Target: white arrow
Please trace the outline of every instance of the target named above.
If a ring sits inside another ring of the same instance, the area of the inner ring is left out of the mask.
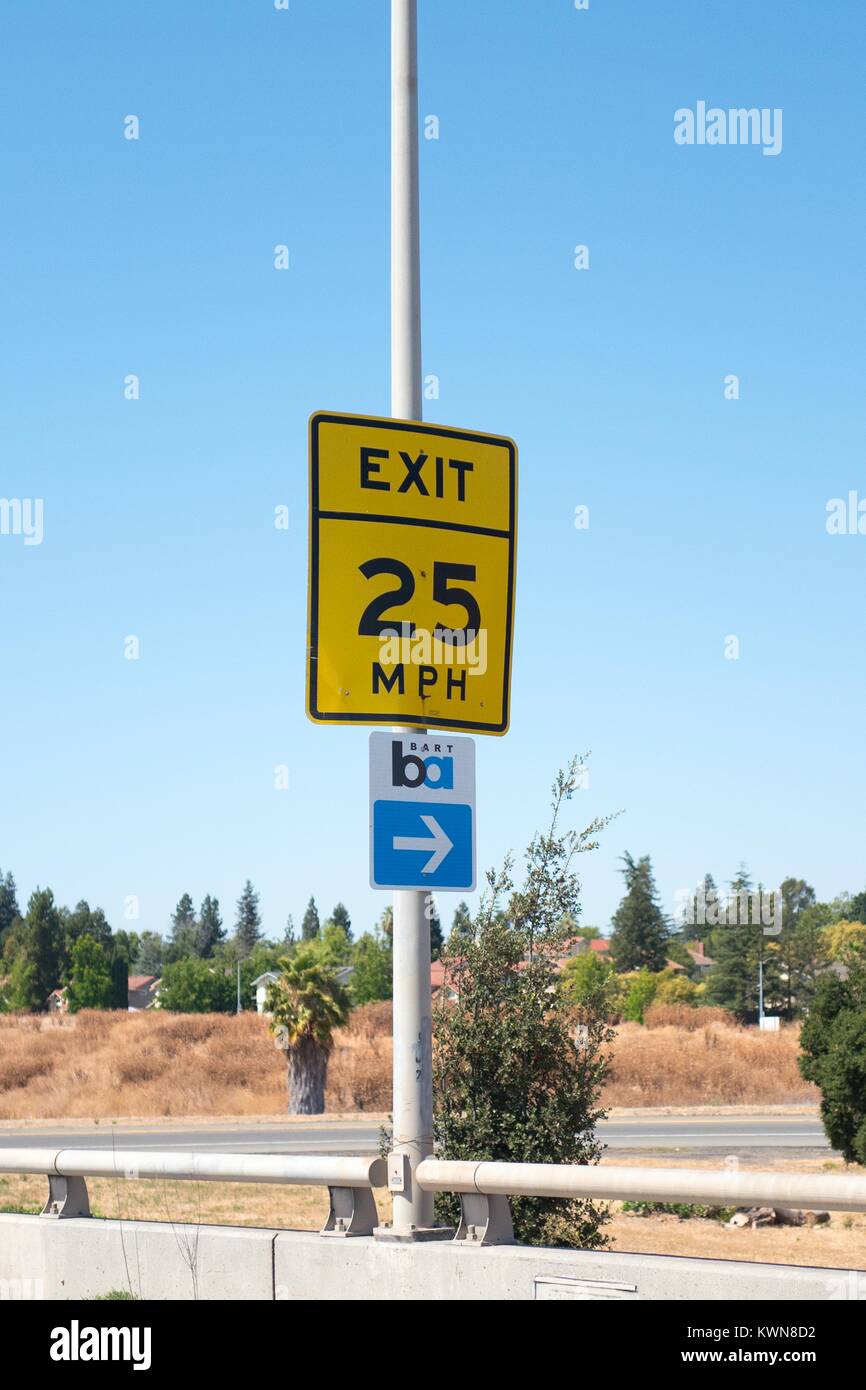
[[[453,843],[432,815],[421,815],[421,820],[430,832],[431,838],[397,836],[393,838],[393,850],[423,851],[432,850],[432,855],[420,871],[424,874],[433,873],[441,864],[453,847]]]

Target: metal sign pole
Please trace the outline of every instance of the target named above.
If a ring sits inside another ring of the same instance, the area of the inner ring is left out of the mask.
[[[393,1236],[410,1239],[433,1226],[433,1196],[418,1189],[414,1176],[419,1162],[433,1153],[432,1040],[430,969],[430,925],[426,912],[426,893],[401,889],[393,894],[393,1154],[402,1156],[403,1191],[393,1191]],[[422,420],[417,58],[417,0],[391,0],[391,285],[391,411],[394,418]],[[400,726],[394,732],[424,732]]]

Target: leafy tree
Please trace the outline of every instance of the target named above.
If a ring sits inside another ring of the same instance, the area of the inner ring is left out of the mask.
[[[231,974],[227,974],[224,968],[195,957],[186,957],[166,966],[163,972],[158,1003],[160,1008],[180,1013],[236,1012],[236,984]]]
[[[247,880],[237,906],[237,913],[235,931],[235,942],[239,953],[242,957],[250,954],[258,941],[262,939],[261,920],[259,910],[259,897],[251,882]]]
[[[861,945],[849,947],[845,961],[848,971],[847,978],[840,978],[834,973],[825,974],[818,983],[812,1008],[802,1027],[800,1067],[803,1076],[817,1085],[821,1092],[821,1114],[827,1136],[832,1146],[842,1152],[846,1162],[866,1165],[866,949]]]
[[[83,934],[76,941],[72,950],[70,979],[67,992],[69,1012],[76,1012],[82,1009],[105,1009],[111,1007],[113,1000],[113,983],[108,953],[103,945],[91,934]]]
[[[576,1038],[574,1009],[556,988],[556,963],[568,934],[562,918],[579,914],[579,884],[573,867],[576,854],[596,847],[595,834],[607,822],[596,821],[581,833],[559,831],[562,803],[575,784],[579,763],[575,759],[555,782],[549,830],[535,836],[527,851],[524,883],[515,891],[510,860],[490,875],[475,921],[452,935],[443,959],[453,990],[442,992],[434,1010],[434,1086],[436,1150],[445,1160],[487,1160],[550,1163],[595,1163],[602,1149],[593,1132],[602,1114],[597,1100],[607,1065],[604,1050],[612,1034],[603,1016],[587,1009],[579,1019]],[[601,1230],[604,1214],[587,1202],[523,1197],[512,1202],[515,1231],[519,1241],[591,1248],[604,1243]],[[440,1217],[455,1219],[455,1200],[448,1195],[436,1203]]]
[[[683,1004],[692,1007],[697,1005],[699,997],[697,984],[691,980],[683,973],[666,970],[658,980],[654,998],[652,1002],[656,1004],[673,1005]]]
[[[597,926],[578,926],[572,923],[570,925],[570,934],[575,937],[591,941],[602,939],[602,932]]]
[[[301,934],[303,942],[308,942],[318,938],[320,931],[320,921],[314,898],[311,897],[303,917]]]
[[[656,972],[664,968],[667,960],[668,924],[658,902],[649,855],[636,860],[627,852],[623,857],[626,893],[612,919],[611,950],[617,969],[621,971],[644,970]]]
[[[804,1017],[811,1007],[818,981],[830,960],[826,930],[833,912],[829,904],[815,903],[807,908],[798,916],[793,941],[789,949],[796,982],[795,993],[795,1013]]]
[[[322,963],[336,968],[349,963],[352,953],[351,935],[349,930],[335,919],[328,919],[321,933],[310,945],[314,947],[318,956]]]
[[[60,971],[63,949],[61,914],[55,904],[51,889],[37,889],[31,895],[26,916],[15,931],[13,940],[15,951],[8,995],[10,1008],[34,1011],[45,1008],[49,994],[60,984]]]
[[[60,982],[67,984],[70,977],[72,957],[76,943],[84,936],[89,936],[96,941],[104,948],[109,949],[112,942],[112,930],[101,907],[91,910],[88,903],[82,899],[71,913],[67,908],[59,908],[62,933],[62,944],[59,963]]]
[[[438,960],[444,947],[444,938],[440,919],[436,907],[435,900],[432,894],[428,894],[425,903],[425,910],[428,916],[430,924],[431,956],[431,961]]]
[[[293,957],[281,960],[281,978],[269,987],[266,1002],[272,1031],[285,1051],[287,1062],[288,1110],[289,1114],[318,1114],[324,1111],[327,1070],[335,1029],[346,1022],[350,1008],[349,998],[330,970],[318,959],[315,951],[308,946],[298,950]]]
[[[392,998],[393,964],[391,941],[378,927],[374,933],[365,933],[354,946],[352,959],[354,968],[349,985],[349,992],[353,1005],[359,1005]]]
[[[849,947],[859,942],[866,944],[866,925],[860,921],[840,920],[824,926],[823,935],[827,951],[831,959],[835,961],[843,961]]]
[[[612,965],[595,952],[589,950],[569,959],[559,975],[559,989],[564,999],[568,1004],[591,1009],[602,1015],[609,1013],[613,1007],[615,995],[616,979]]]
[[[780,931],[774,942],[781,1000],[786,1017],[791,1018],[801,990],[801,975],[809,963],[804,959],[804,937],[797,932],[805,911],[815,906],[816,900],[815,890],[803,880],[788,878],[779,886],[782,899],[782,911]]]
[[[716,962],[707,979],[706,1003],[727,1008],[744,1021],[756,1018],[758,1010],[759,986],[759,964],[764,947],[763,929],[760,922],[750,923],[746,905],[753,888],[749,875],[743,866],[730,885],[732,901],[729,917],[736,915],[736,921],[728,920],[712,930],[709,953]],[[735,915],[733,909],[733,900],[739,905]]]
[[[625,1020],[643,1024],[645,1011],[655,1000],[660,981],[660,972],[655,974],[646,969],[641,969],[627,974],[628,983],[623,1000],[623,1016]]]

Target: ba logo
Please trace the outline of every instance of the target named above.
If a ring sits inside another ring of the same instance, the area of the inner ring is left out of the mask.
[[[392,746],[392,783],[394,787],[402,787],[416,789],[422,786],[442,790],[453,790],[453,757],[433,756],[421,757],[415,754],[403,754],[401,742],[393,741]]]

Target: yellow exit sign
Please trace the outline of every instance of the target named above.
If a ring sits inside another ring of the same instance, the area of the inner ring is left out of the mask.
[[[310,419],[310,523],[308,612],[307,710],[311,720],[328,723],[399,724],[500,734],[508,729],[515,575],[517,448],[510,438],[411,421],[317,412]]]

